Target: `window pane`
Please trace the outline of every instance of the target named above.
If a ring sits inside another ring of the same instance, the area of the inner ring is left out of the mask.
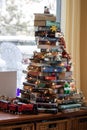
[[[22,71],[25,70],[29,62],[29,57],[32,56],[33,52],[33,51],[37,51],[38,49],[35,42],[34,33],[34,13],[44,13],[44,6],[46,6],[49,8],[50,12],[50,14],[52,14],[56,15],[56,0],[0,0],[0,70],[11,70],[11,71],[15,69],[17,72],[17,85],[18,89],[21,85],[24,78],[23,76],[22,78]]]
[[[0,3],[0,8],[1,6],[0,10],[1,14],[0,12],[0,35],[19,35],[34,36],[34,25],[33,27],[34,23],[33,21],[34,19],[34,13],[43,13],[44,11],[44,6],[47,6],[52,14],[56,14],[56,0],[13,0],[15,1],[11,0],[1,0]]]

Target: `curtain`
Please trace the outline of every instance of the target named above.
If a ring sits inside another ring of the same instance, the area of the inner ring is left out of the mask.
[[[80,23],[80,74],[81,72],[80,76],[81,88],[85,96],[85,97],[87,101],[87,0],[80,0],[81,2],[81,8],[80,21],[81,25]]]
[[[66,20],[65,24],[66,22],[65,29],[65,39],[67,47],[67,51],[71,54],[72,59],[73,73],[73,78],[75,79],[76,83],[77,90],[78,89],[80,89],[80,0],[66,0]]]

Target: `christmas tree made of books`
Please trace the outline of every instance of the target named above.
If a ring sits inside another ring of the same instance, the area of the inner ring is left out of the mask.
[[[38,110],[40,112],[52,113],[56,113],[59,111],[69,111],[67,112],[74,111],[78,111],[81,106],[81,102],[82,98],[80,94],[78,94],[75,85],[74,80],[72,77],[72,64],[71,57],[66,50],[66,46],[65,42],[64,37],[61,32],[60,28],[60,24],[57,22],[56,21],[56,17],[48,12],[46,12],[42,14],[35,14],[34,27],[35,25],[35,33],[36,41],[37,45],[40,50],[40,52],[35,51],[30,59],[31,62],[30,62],[28,67],[27,68],[26,80],[27,81],[23,82],[23,90],[21,90],[21,97],[24,98],[28,99],[31,102],[37,104]]]

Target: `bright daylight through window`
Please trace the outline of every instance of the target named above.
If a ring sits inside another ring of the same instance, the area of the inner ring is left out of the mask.
[[[44,6],[47,6],[49,9],[51,14],[57,15],[56,14],[56,1],[58,0],[0,0],[0,71],[4,70],[17,70],[17,74],[18,76],[17,78],[19,83],[16,83],[19,85],[21,77],[22,70],[26,69],[26,65],[29,61],[29,57],[33,54],[33,51],[38,49],[35,42],[34,35],[34,28],[35,30],[34,23],[34,13],[44,13]]]

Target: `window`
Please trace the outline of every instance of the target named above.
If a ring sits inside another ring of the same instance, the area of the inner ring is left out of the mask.
[[[57,15],[55,14],[59,11],[56,11],[57,3],[57,2],[61,0],[56,1],[58,0],[0,0],[0,70],[3,71],[11,70],[11,71],[15,69],[17,72],[17,81],[18,79],[17,87],[21,86],[22,85],[20,79],[21,81],[22,70],[25,69],[26,69],[26,65],[28,62],[27,58],[29,58],[32,54],[34,50],[38,50],[38,49],[35,42],[34,33],[34,13],[43,13],[44,11],[44,6],[47,6],[49,9],[51,14]],[[17,60],[18,64],[16,62]],[[60,9],[59,7],[58,9]],[[22,80],[24,80],[23,78]]]
[[[30,36],[34,36],[34,21],[33,23],[34,17],[34,13],[43,13],[44,11],[44,6],[47,6],[49,8],[50,12],[51,13],[56,15],[56,0],[13,0],[15,1],[11,0],[1,0],[0,3],[0,8],[1,6],[0,10],[1,14],[0,12],[0,35],[9,35],[16,36],[21,35]]]

